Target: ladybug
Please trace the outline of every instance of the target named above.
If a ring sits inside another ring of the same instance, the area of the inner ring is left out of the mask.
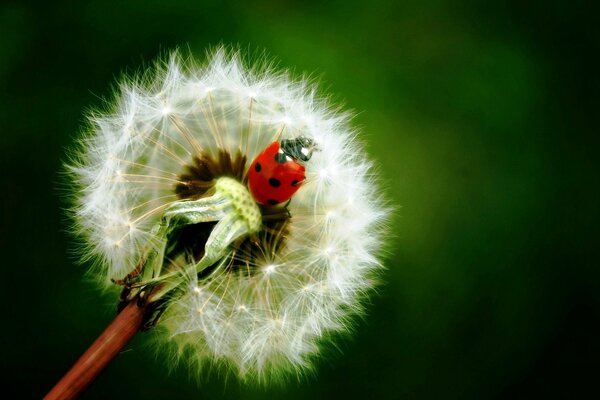
[[[275,141],[265,148],[253,161],[248,172],[248,186],[256,202],[265,205],[276,205],[288,201],[300,187],[305,178],[305,168],[299,161],[304,162],[309,161],[315,148],[313,140],[305,137]]]

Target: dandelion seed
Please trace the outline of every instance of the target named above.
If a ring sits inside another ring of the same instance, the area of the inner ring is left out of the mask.
[[[285,74],[266,68],[244,69],[239,57],[220,49],[213,53],[207,65],[198,65],[175,54],[153,76],[123,82],[113,113],[92,116],[90,135],[84,140],[72,171],[79,186],[75,211],[78,232],[87,240],[86,254],[93,254],[98,261],[96,271],[104,281],[123,285],[122,305],[135,300],[145,308],[145,327],[157,324],[160,338],[180,358],[187,358],[200,368],[220,364],[244,380],[266,382],[307,370],[326,331],[346,331],[350,314],[359,312],[362,295],[372,286],[373,275],[381,268],[376,255],[381,248],[383,227],[387,214],[369,164],[345,113],[341,114],[316,96],[314,88],[304,81],[294,82]],[[280,165],[294,165],[279,175]],[[278,143],[273,154],[267,152],[272,143]]]

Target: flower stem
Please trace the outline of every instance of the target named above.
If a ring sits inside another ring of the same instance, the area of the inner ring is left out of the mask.
[[[136,334],[141,328],[145,309],[139,306],[137,301],[130,301],[112,322],[55,386],[50,391],[44,399],[48,400],[55,399],[71,399],[76,398],[86,389],[108,364]]]

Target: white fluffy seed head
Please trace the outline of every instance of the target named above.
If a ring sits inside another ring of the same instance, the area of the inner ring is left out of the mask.
[[[315,88],[304,81],[292,82],[285,73],[278,73],[266,67],[249,70],[243,66],[238,55],[219,49],[210,55],[208,64],[200,65],[174,54],[154,72],[122,83],[114,107],[108,112],[90,115],[91,128],[71,166],[78,188],[75,211],[77,232],[87,240],[86,254],[94,255],[103,279],[121,278],[131,272],[145,252],[161,244],[155,230],[165,208],[179,199],[174,189],[194,157],[203,152],[217,156],[221,150],[233,154],[239,151],[247,158],[247,166],[273,140],[303,136],[314,140],[318,148],[306,165],[306,180],[288,205],[290,220],[278,239],[285,243],[275,251],[265,248],[262,255],[233,254],[229,257],[241,259],[253,273],[224,270],[207,279],[190,278],[184,294],[171,304],[159,324],[178,357],[186,357],[199,367],[215,364],[225,366],[247,381],[272,382],[275,378],[307,370],[311,359],[317,352],[319,339],[329,332],[347,330],[350,316],[361,311],[360,301],[373,285],[387,212],[371,167],[348,122],[349,116],[336,111],[315,95]]]

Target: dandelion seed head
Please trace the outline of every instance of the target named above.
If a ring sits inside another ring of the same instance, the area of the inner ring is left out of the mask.
[[[379,258],[387,212],[371,167],[349,121],[349,114],[341,113],[317,96],[315,87],[304,80],[294,81],[286,73],[278,72],[265,63],[261,68],[247,69],[239,55],[220,49],[212,53],[207,64],[198,64],[175,53],[164,63],[158,63],[155,72],[121,82],[114,106],[108,112],[90,114],[90,129],[70,167],[77,184],[75,215],[77,233],[86,238],[85,252],[96,259],[96,272],[106,282],[128,275],[149,251],[163,247],[166,239],[157,235],[165,211],[176,202],[201,199],[214,193],[222,176],[246,184],[248,167],[254,158],[273,141],[301,137],[312,139],[318,148],[306,164],[306,180],[287,205],[260,208],[262,225],[254,234],[236,242],[219,262],[219,268],[209,274],[189,274],[189,284],[180,296],[171,301],[159,324],[160,337],[169,344],[177,358],[184,358],[200,368],[220,364],[246,381],[270,382],[308,370],[326,332],[348,330],[351,315],[362,311],[361,300],[373,284],[376,273],[381,269]],[[201,250],[211,225],[201,224],[184,229],[185,253],[177,260],[184,272]],[[237,196],[241,205],[245,196]]]

